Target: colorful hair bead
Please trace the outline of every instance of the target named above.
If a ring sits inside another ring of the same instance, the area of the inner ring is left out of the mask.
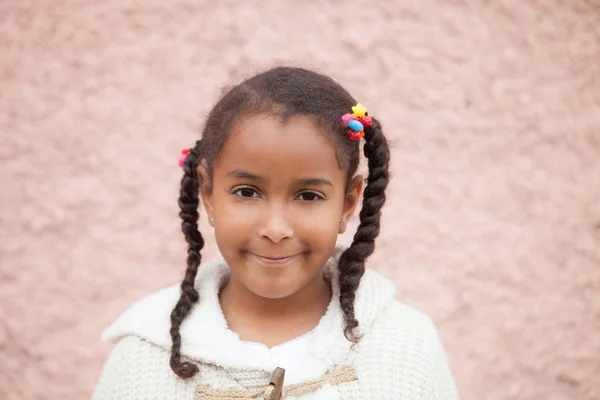
[[[352,107],[353,115],[354,115],[358,117],[364,117],[367,112],[366,108],[359,103],[355,106]]]
[[[353,120],[356,120],[356,117],[351,114],[347,113],[348,114],[344,114],[341,118],[341,122],[343,126],[348,126],[348,123]]]
[[[354,131],[362,131],[364,128],[363,124],[357,120],[352,120],[347,124],[348,128]]]
[[[364,137],[364,127],[372,127],[372,119],[367,115],[367,111],[365,107],[360,104],[356,104],[358,105],[352,107],[352,114],[344,114],[341,118],[341,125],[348,128],[348,135],[351,140],[360,140],[360,138]]]
[[[349,130],[348,133],[350,139],[353,140],[359,140],[364,136],[364,132],[362,131],[357,131]]]
[[[181,154],[178,161],[179,161],[179,167],[183,167],[184,164],[187,157],[190,153],[190,149],[183,149],[181,152]]]
[[[359,120],[363,125],[365,127],[371,127],[372,125],[372,118],[366,115],[361,117],[360,116]]]

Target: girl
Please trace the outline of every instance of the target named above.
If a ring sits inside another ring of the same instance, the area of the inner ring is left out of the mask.
[[[381,126],[347,91],[328,77],[302,69],[278,67],[248,79],[225,94],[209,114],[202,137],[193,148],[184,151],[179,163],[183,168],[179,201],[182,230],[188,245],[186,274],[180,287],[172,287],[139,301],[104,332],[103,338],[116,344],[102,372],[93,399],[100,399],[458,399],[457,392],[436,330],[428,317],[394,300],[393,283],[365,267],[365,261],[373,252],[388,183],[389,148]],[[204,240],[198,229],[200,197],[213,228],[222,259],[200,266]],[[359,226],[349,247],[336,245],[337,234],[343,233],[363,193]],[[361,141],[369,170],[366,179],[357,174]]]

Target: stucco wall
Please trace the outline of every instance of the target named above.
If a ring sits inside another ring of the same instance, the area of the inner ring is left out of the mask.
[[[393,177],[378,249],[370,265],[396,280],[399,299],[430,314],[437,322],[463,399],[600,399],[600,8],[597,1],[362,1],[159,1],[3,0],[0,9],[0,399],[79,399],[89,397],[109,348],[98,341],[100,331],[136,298],[180,280],[185,258],[176,202],[180,172],[176,162],[180,148],[191,145],[221,86],[277,63],[307,66],[335,76],[381,119],[393,144]],[[217,250],[210,242],[206,255],[213,257]]]

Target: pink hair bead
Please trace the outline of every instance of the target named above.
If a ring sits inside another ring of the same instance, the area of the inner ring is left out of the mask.
[[[348,113],[346,114],[344,114],[341,118],[341,122],[344,126],[348,126],[348,124],[350,121],[355,119],[356,118],[352,115]]]

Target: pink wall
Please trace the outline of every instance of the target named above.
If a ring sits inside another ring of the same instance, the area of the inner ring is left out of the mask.
[[[160,1],[0,1],[0,399],[79,399],[89,397],[109,348],[98,341],[101,330],[138,297],[180,280],[183,269],[183,240],[179,230],[176,201],[180,171],[175,162],[180,148],[191,145],[208,110],[219,94],[221,85],[280,62],[319,69],[336,77],[382,120],[393,143],[393,178],[379,248],[370,265],[396,280],[401,300],[429,313],[438,324],[463,399],[600,399],[600,7],[589,1],[335,1],[328,2],[238,1]],[[217,253],[212,243],[206,253],[211,257]]]

